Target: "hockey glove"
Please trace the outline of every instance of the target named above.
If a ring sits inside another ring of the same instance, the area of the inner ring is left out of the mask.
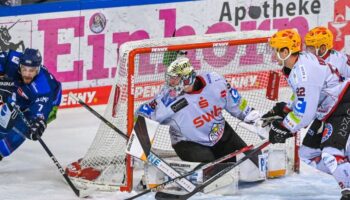
[[[254,109],[252,109],[245,117],[243,121],[248,124],[255,124],[256,121],[260,119],[261,115],[260,112]]]
[[[26,135],[28,138],[35,141],[39,139],[42,135],[46,128],[46,122],[41,118],[36,118],[32,123],[32,124],[29,130]]]
[[[279,143],[285,143],[286,139],[287,139],[294,136],[293,135],[288,129],[283,126],[282,121],[283,120],[274,120],[271,124],[270,126],[271,128],[269,132],[269,140],[272,144]]]
[[[49,114],[48,118],[47,123],[48,124],[54,120],[56,119],[57,112],[58,108],[58,106],[54,106]]]
[[[263,122],[262,125],[262,127],[265,127],[271,124],[272,121],[279,119],[283,119],[288,113],[287,109],[285,109],[287,104],[284,102],[279,102],[275,104],[275,105],[271,110],[264,114],[261,118]]]

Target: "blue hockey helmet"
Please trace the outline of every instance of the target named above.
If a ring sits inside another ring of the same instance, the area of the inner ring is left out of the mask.
[[[21,65],[32,67],[39,67],[41,65],[42,61],[42,57],[39,51],[39,50],[36,49],[26,48],[23,53],[21,57],[20,55],[20,61],[19,61]]]

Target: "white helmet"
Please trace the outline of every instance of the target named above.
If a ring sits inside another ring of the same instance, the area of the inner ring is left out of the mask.
[[[196,75],[195,71],[188,58],[184,57],[179,57],[168,66],[165,78],[166,82],[166,83],[169,87],[170,88],[176,92],[176,95],[179,95],[183,93],[183,89],[186,87],[193,85]]]

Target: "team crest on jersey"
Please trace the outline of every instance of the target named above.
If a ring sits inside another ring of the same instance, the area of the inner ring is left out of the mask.
[[[214,123],[209,134],[209,141],[210,141],[215,144],[218,140],[219,141],[222,136],[224,132],[224,125],[220,123]]]
[[[333,132],[333,128],[331,124],[330,123],[326,123],[325,126],[325,128],[323,132],[322,137],[321,143],[323,143],[327,140],[329,139]]]

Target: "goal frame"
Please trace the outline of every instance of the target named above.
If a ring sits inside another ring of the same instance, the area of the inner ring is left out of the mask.
[[[130,137],[134,123],[135,99],[135,79],[138,79],[135,77],[136,59],[137,55],[155,52],[164,52],[184,50],[184,51],[189,50],[204,48],[241,45],[267,43],[272,35],[273,31],[248,31],[246,32],[237,32],[213,34],[198,36],[187,36],[171,38],[151,39],[139,41],[135,41],[124,43],[120,48],[119,55],[118,68],[116,72],[116,80],[113,84],[109,100],[108,104],[112,104],[112,116],[107,116],[110,118],[117,114],[115,110],[117,110],[119,100],[125,90],[119,88],[118,83],[119,70],[122,66],[121,65],[127,66],[127,72],[126,76],[127,84],[126,90],[127,94],[127,104],[126,115],[126,127],[118,127]],[[129,192],[132,190],[134,177],[133,176],[133,170],[134,164],[133,159],[130,155],[126,155],[125,160],[125,177],[126,181],[121,185],[111,186],[107,185],[103,188],[109,188],[108,191],[113,188]],[[298,153],[299,137],[295,138],[294,151],[294,171],[299,169]],[[247,38],[242,38],[247,34],[248,34]],[[96,136],[102,133],[98,132]],[[234,34],[234,38],[230,36]]]

